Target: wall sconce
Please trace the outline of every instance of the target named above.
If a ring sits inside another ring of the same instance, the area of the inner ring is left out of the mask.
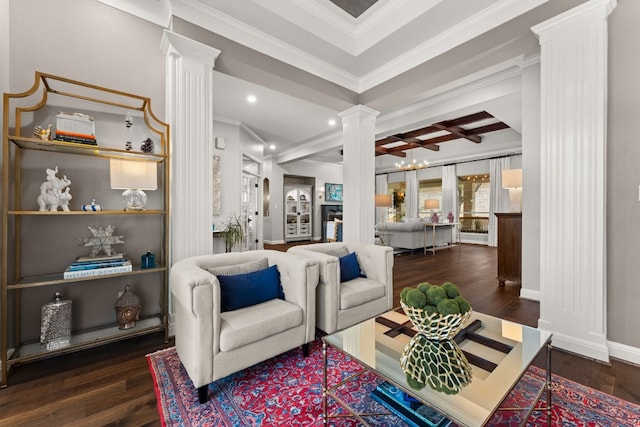
[[[518,213],[522,211],[522,169],[510,169],[502,171],[502,189],[509,189],[509,198],[510,212],[514,213]]]
[[[390,207],[391,205],[391,195],[385,194],[376,194],[375,197],[375,207]]]
[[[143,210],[147,200],[147,197],[143,190],[157,190],[157,163],[151,162],[110,159],[110,167],[111,189],[124,189],[122,196],[122,201],[125,207],[124,211],[134,210],[139,211]]]

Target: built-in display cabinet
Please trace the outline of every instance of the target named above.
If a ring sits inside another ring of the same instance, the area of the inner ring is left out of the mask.
[[[149,98],[131,94],[36,71],[34,86],[22,93],[5,93],[3,100],[2,241],[1,326],[1,386],[7,386],[9,372],[15,365],[84,349],[140,335],[164,331],[167,339],[169,195],[169,125],[158,120],[152,111]],[[123,184],[114,182],[112,160],[127,160],[138,166],[143,165],[151,181],[144,209],[123,210]],[[131,262],[131,268],[74,275],[64,272],[96,249],[102,258],[112,250]],[[70,336],[55,345],[44,344],[52,331],[70,326]],[[131,303],[137,318],[125,325],[117,314],[132,315],[120,309]],[[127,286],[139,298],[119,298]],[[64,308],[52,306],[56,293]]]
[[[284,203],[285,209],[285,222],[284,226],[285,234],[285,241],[308,240],[312,238],[312,213],[313,209],[312,198],[312,187],[307,185],[286,185],[284,193],[285,199]]]

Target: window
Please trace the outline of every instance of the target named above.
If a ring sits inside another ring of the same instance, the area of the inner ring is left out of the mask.
[[[461,232],[482,233],[487,233],[488,229],[490,205],[490,177],[488,173],[483,175],[471,175],[458,177],[459,220],[461,224]]]
[[[442,183],[441,179],[436,179],[434,180],[421,180],[419,183],[418,206],[419,212],[419,216],[424,218],[429,217],[434,212],[440,212],[442,204]],[[425,203],[428,200],[438,200],[438,208],[429,207],[428,209]]]

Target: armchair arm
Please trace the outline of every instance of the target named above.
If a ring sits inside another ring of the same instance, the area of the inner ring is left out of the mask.
[[[175,317],[175,326],[176,347],[181,359],[195,386],[199,387],[210,382],[213,375],[213,359],[219,348],[220,314],[220,289],[218,279],[198,265],[194,258],[182,260],[174,264],[170,271],[170,284],[173,310]]]
[[[355,252],[357,256],[360,267],[367,277],[371,279],[376,280],[387,285],[392,284],[393,280],[393,266],[394,262],[393,255],[393,250],[391,247],[360,243],[347,243],[346,246],[349,252]]]
[[[316,314],[315,295],[315,290],[319,280],[318,267],[312,260],[296,255],[283,252],[266,250],[270,265],[277,264],[281,283],[285,296],[285,300],[296,304],[302,308],[304,313],[306,328],[306,336],[307,342],[312,341],[315,337]]]

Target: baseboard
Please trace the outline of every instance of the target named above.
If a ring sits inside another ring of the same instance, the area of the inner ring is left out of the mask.
[[[540,301],[540,291],[533,290],[521,288],[520,294],[520,298],[527,299],[527,300]]]
[[[263,244],[272,245],[278,245],[285,244],[285,241],[283,240],[273,240],[275,241],[269,240],[263,240]]]
[[[593,359],[609,363],[609,348],[606,343],[599,345],[593,342],[580,339],[557,332],[552,331],[551,328],[545,327],[546,322],[542,320],[539,320],[539,328],[545,330],[553,332],[552,341],[552,346]]]
[[[629,346],[627,345],[609,341],[608,345],[611,357],[634,364],[640,366],[640,348]]]

